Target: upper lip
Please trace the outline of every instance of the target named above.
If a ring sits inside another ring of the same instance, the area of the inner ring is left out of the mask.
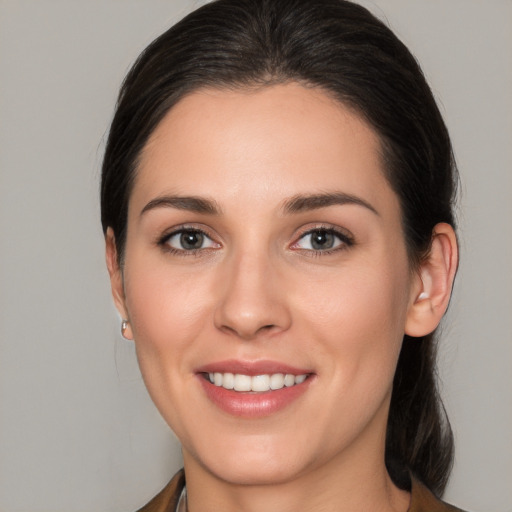
[[[295,367],[281,362],[266,360],[253,361],[231,360],[224,360],[203,365],[196,370],[197,373],[227,373],[240,374],[252,376],[268,374],[277,374],[277,373],[298,375],[309,374],[313,372],[309,369]]]

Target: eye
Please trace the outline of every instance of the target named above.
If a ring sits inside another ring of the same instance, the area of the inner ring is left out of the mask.
[[[202,231],[197,229],[181,229],[172,233],[164,238],[161,243],[176,251],[196,251],[209,248],[217,247],[219,245]]]
[[[350,237],[331,228],[318,228],[309,231],[302,235],[298,241],[294,244],[293,248],[295,248],[319,252],[325,252],[342,248],[342,246],[350,246],[354,244]]]

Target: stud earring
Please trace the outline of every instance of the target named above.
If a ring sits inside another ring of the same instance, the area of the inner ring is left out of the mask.
[[[426,292],[421,292],[418,297],[417,300],[423,300],[429,297],[428,293]]]
[[[128,326],[129,322],[127,319],[122,319],[121,326],[121,334],[124,339],[129,339],[125,337],[125,332]]]

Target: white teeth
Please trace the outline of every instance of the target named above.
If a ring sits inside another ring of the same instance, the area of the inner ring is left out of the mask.
[[[277,373],[275,374],[266,374],[251,376],[242,374],[224,373],[216,372],[208,374],[210,382],[216,386],[231,390],[232,389],[239,392],[266,392],[272,390],[278,390],[284,387],[290,387],[304,382],[307,378],[307,374],[298,375]]]
[[[230,373],[224,373],[223,375],[223,379],[222,386],[227,389],[233,389],[234,387],[234,374]]]
[[[268,375],[260,375],[256,376],[253,376],[251,380],[251,390],[254,391],[258,392],[258,391],[262,392],[267,391],[270,389],[270,376]]]
[[[276,390],[280,389],[284,387],[284,375],[279,373],[271,375],[270,380],[270,389],[275,390]]]
[[[291,374],[286,374],[285,378],[284,379],[284,384],[286,387],[290,387],[294,385],[295,383],[295,376]]]
[[[252,382],[252,378],[249,376],[241,374],[235,374],[234,379],[234,390],[237,391],[251,391]]]
[[[303,375],[299,375],[295,376],[295,384],[300,384],[305,381],[307,376],[304,373]]]

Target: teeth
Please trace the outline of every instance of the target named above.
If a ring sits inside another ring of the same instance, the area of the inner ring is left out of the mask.
[[[233,389],[234,387],[234,375],[231,373],[224,373],[223,376],[221,385],[225,388],[228,389]]]
[[[300,384],[306,380],[307,375],[303,374],[304,375],[297,375],[295,378],[295,384]]]
[[[236,391],[246,392],[247,391],[251,391],[252,378],[250,376],[239,374],[235,374],[234,379],[234,388],[232,388]]]
[[[284,387],[284,375],[279,373],[280,374],[275,374],[271,375],[270,380],[270,389],[275,390],[276,390],[280,389]]]
[[[291,374],[286,374],[284,380],[284,384],[286,387],[290,387],[294,385],[295,383],[295,376]]]
[[[268,375],[261,375],[257,376],[253,376],[251,379],[251,390],[257,392],[264,392],[269,390],[270,388],[270,376]]]
[[[278,390],[284,387],[290,387],[304,382],[307,378],[307,374],[296,375],[290,374],[266,374],[254,376],[250,376],[242,374],[224,373],[216,372],[208,374],[210,382],[216,386],[231,390],[232,389],[239,392],[266,392],[272,390]]]

